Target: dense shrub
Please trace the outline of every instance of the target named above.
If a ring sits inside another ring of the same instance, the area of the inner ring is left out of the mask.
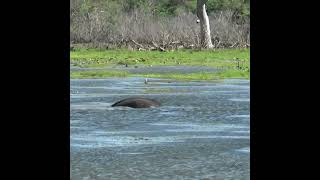
[[[151,0],[71,0],[70,22],[71,20],[70,30],[71,43],[89,43],[98,45],[105,44],[106,46],[127,47],[152,47],[156,45],[168,48],[191,47],[199,47],[199,24],[196,23],[197,18],[194,12],[195,5],[193,6],[194,1],[182,0],[163,0],[159,1]],[[245,47],[250,46],[250,23],[249,19],[250,15],[247,11],[249,5],[239,1],[213,0],[209,0],[208,5],[208,9],[211,28],[212,42],[216,48]]]

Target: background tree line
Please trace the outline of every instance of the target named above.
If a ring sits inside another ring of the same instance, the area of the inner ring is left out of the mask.
[[[198,47],[200,42],[199,35],[199,24],[196,23],[197,18],[196,13],[196,0],[71,0],[70,19],[70,41],[74,44],[86,44],[97,47],[116,47],[143,48],[161,47],[166,48],[194,48]],[[250,0],[209,0],[207,4],[207,11],[210,21],[212,42],[215,48],[223,48],[246,47],[250,46]]]

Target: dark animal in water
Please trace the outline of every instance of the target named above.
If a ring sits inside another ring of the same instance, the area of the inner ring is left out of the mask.
[[[142,108],[157,107],[161,105],[160,102],[157,101],[152,99],[142,98],[128,98],[119,101],[113,104],[112,107],[119,106],[124,106],[134,108]]]

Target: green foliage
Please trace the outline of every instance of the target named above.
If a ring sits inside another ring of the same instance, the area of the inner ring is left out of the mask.
[[[120,0],[120,1],[122,5],[123,10],[127,12],[130,11],[134,10],[132,9],[142,8],[146,8],[148,4],[148,0]]]
[[[209,0],[207,3],[207,9],[208,13],[216,11],[229,10],[231,10],[235,12],[237,16],[249,16],[250,14],[250,0]]]

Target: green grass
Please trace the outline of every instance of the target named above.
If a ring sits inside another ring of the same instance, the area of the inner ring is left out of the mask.
[[[143,74],[129,73],[125,71],[111,71],[113,72],[107,71],[75,71],[71,72],[70,77],[70,78],[75,79],[81,79],[85,78],[92,79],[99,78],[120,77],[134,77],[155,78],[162,78],[180,80],[188,81],[193,80],[215,80],[227,78],[243,78],[247,79],[249,78],[249,74],[248,72],[244,70],[240,70],[230,69],[231,70],[227,70],[215,73],[204,72],[194,73],[185,74],[173,73],[164,73],[166,74],[156,73],[152,74],[152,73],[147,74],[141,73]]]
[[[114,50],[82,49],[78,49],[78,50],[70,52],[70,58],[75,66],[84,67],[104,67],[112,65],[121,65],[125,64],[132,65],[151,65],[172,66],[183,65],[198,66],[221,67],[232,67],[237,66],[237,57],[241,62],[242,66],[249,67],[250,49],[230,49],[208,50],[201,51],[193,50],[182,50],[166,52],[152,51],[131,51],[122,49]]]
[[[102,67],[127,64],[132,65],[144,66],[144,65],[167,66],[199,66],[218,67],[226,68],[226,70],[220,72],[212,73],[203,72],[186,74],[173,73],[167,74],[144,74],[146,73],[134,74],[123,71],[101,71],[103,70],[91,71],[71,72],[70,78],[97,78],[120,77],[130,77],[134,76],[154,78],[165,78],[181,80],[211,80],[229,78],[244,78],[249,79],[250,63],[250,49],[230,49],[208,50],[199,51],[195,50],[182,50],[166,52],[152,51],[131,51],[123,49],[113,50],[83,49],[78,49],[75,51],[71,51],[71,61],[75,66],[84,67]]]

